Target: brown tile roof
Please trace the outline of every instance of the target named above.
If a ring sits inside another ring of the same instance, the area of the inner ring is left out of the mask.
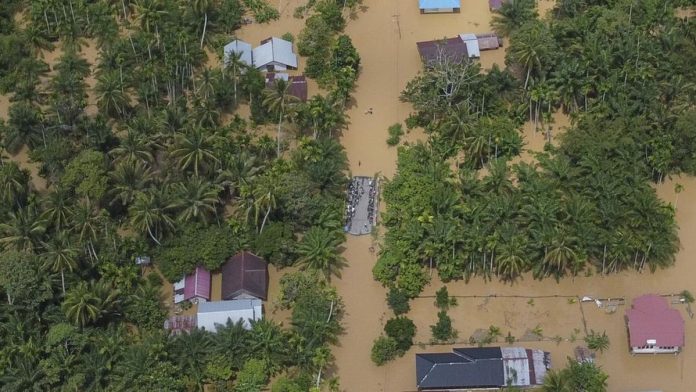
[[[266,300],[267,296],[268,282],[268,270],[267,263],[259,257],[249,252],[240,252],[229,259],[222,267],[222,281],[221,294],[223,300],[229,300],[238,298],[244,295]]]

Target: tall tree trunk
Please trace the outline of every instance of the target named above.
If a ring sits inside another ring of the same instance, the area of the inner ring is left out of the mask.
[[[66,292],[65,285],[64,273],[64,269],[61,268],[61,276],[62,292],[65,297]]]
[[[200,43],[200,47],[203,48],[203,45],[206,33],[208,16],[206,11],[204,18],[204,26]]]

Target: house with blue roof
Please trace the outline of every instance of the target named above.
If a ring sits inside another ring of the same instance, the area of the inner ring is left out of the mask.
[[[461,5],[460,4],[460,0],[419,0],[419,6],[421,14],[430,13],[459,13]]]

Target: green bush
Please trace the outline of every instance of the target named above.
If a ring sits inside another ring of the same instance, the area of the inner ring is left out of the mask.
[[[371,359],[376,365],[380,366],[389,361],[393,359],[398,355],[399,351],[398,345],[397,341],[393,338],[385,336],[381,336],[375,340],[371,352]]]
[[[396,146],[400,141],[401,137],[404,133],[402,125],[399,123],[395,123],[388,128],[389,137],[387,139],[387,144],[390,146]]]
[[[410,309],[409,301],[410,299],[406,292],[398,288],[392,287],[387,294],[387,302],[389,306],[393,311],[396,316],[407,313]]]
[[[280,37],[283,39],[290,42],[294,42],[294,37],[292,33],[288,32],[286,32]]]
[[[295,255],[295,245],[297,241],[293,231],[291,225],[283,222],[272,222],[266,225],[264,229],[256,238],[254,247],[255,253],[266,260],[270,263],[278,267],[289,266],[293,264]]]
[[[273,20],[277,20],[280,15],[279,11],[271,6],[264,0],[244,0],[245,6],[250,10],[253,15],[256,22],[261,23],[267,23]]]
[[[402,316],[389,319],[385,325],[384,330],[388,337],[393,338],[397,343],[397,348],[401,351],[400,356],[401,355],[411,348],[416,331],[416,327],[412,320],[403,316]]]
[[[458,335],[457,331],[452,327],[452,321],[445,311],[439,311],[438,314],[438,320],[436,324],[431,326],[432,335],[435,341],[449,341],[455,339]]]
[[[443,310],[447,310],[451,307],[456,306],[457,304],[456,298],[449,296],[447,287],[444,286],[436,292],[436,299],[435,303],[438,308]]]
[[[217,269],[232,255],[237,252],[234,233],[228,226],[215,226],[205,227],[198,225],[190,225],[184,227],[179,233],[165,242],[155,255],[155,259],[163,275],[171,282],[178,281],[185,274],[192,272],[197,265],[201,265],[211,271]]]
[[[603,352],[609,348],[610,342],[608,337],[605,331],[601,333],[592,330],[584,339],[586,343],[591,350]]]

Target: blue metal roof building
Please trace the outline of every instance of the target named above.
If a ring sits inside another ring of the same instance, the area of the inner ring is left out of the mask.
[[[455,12],[459,12],[461,7],[460,0],[419,0],[419,7],[422,13],[436,13]]]

